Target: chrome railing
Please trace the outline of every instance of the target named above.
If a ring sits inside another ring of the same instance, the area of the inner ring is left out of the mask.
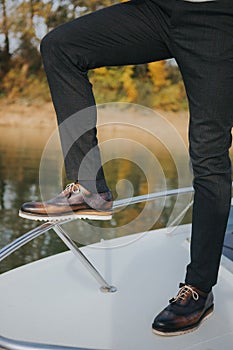
[[[15,340],[0,336],[0,349],[15,350],[98,350],[96,349],[89,349],[87,348],[73,347],[56,345],[39,343],[30,342]]]
[[[73,219],[54,222],[47,222],[31,230],[4,247],[0,251],[0,261],[1,261],[25,244],[44,233],[52,229],[54,230],[59,237],[65,244],[75,255],[88,270],[101,286],[101,291],[106,292],[116,292],[116,287],[109,285],[105,279],[101,275],[91,263],[77,246],[74,242],[64,230],[61,226],[66,223],[77,219],[77,217],[71,218]],[[143,202],[150,201],[167,196],[179,195],[188,193],[193,192],[193,187],[185,187],[185,188],[169,190],[143,195],[133,197],[114,201],[113,205],[113,209],[117,209],[125,206]]]
[[[0,261],[1,261],[18,249],[35,238],[46,232],[55,226],[57,224],[54,222],[47,222],[29,231],[23,235],[7,245],[0,250]]]
[[[193,187],[183,187],[185,188],[175,189],[152,193],[145,195],[135,196],[135,197],[118,200],[114,202],[113,207],[114,209],[122,207],[126,205],[131,205],[143,202],[150,201],[167,196],[170,196],[182,194],[186,194],[194,191]]]

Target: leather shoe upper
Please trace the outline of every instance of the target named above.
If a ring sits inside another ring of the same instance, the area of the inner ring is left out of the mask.
[[[43,202],[32,202],[24,203],[21,208],[22,211],[25,212],[44,215],[45,214],[58,214],[65,213],[74,212],[85,209],[93,209],[96,211],[112,211],[112,195],[110,191],[102,193],[91,193],[78,183],[73,183],[66,186],[65,191],[63,191],[55,197],[47,201]]]
[[[172,298],[169,302],[168,306],[158,314],[153,323],[152,328],[159,331],[164,332],[175,332],[180,330],[192,328],[200,323],[207,310],[213,307],[213,292],[205,293],[194,287],[189,285],[180,284],[180,288],[181,288],[176,297]]]

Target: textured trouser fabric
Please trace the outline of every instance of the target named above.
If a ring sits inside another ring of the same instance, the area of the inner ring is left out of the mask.
[[[99,192],[107,189],[101,164],[95,126],[96,118],[95,103],[90,82],[87,75],[89,69],[104,66],[113,66],[144,63],[174,57],[179,65],[184,81],[189,102],[190,114],[190,126],[189,130],[190,154],[193,169],[195,194],[193,212],[191,252],[191,261],[187,268],[186,282],[207,292],[216,284],[219,264],[230,204],[231,192],[231,165],[229,157],[229,148],[231,144],[231,134],[233,107],[233,5],[231,0],[223,0],[212,2],[195,3],[178,0],[134,0],[106,8],[74,20],[55,29],[44,38],[41,45],[41,51],[59,123],[65,125],[60,132],[65,159],[67,178],[78,179],[81,184],[94,191],[95,183]],[[70,117],[72,119],[71,128],[66,122]],[[79,168],[83,161],[84,166],[80,176]],[[75,132],[80,136],[78,140],[75,139]],[[71,138],[73,145],[69,147]]]

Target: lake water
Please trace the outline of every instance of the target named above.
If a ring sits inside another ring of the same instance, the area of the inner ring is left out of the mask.
[[[180,187],[191,186],[192,178],[189,168],[187,149],[178,132],[161,116],[149,110],[137,107],[138,111],[124,109],[122,105],[120,111],[114,106],[100,109],[98,130],[103,162],[107,180],[115,199],[125,198]],[[22,203],[27,201],[40,200],[41,196],[49,198],[61,191],[64,181],[64,174],[61,170],[62,157],[58,138],[52,128],[34,128],[29,125],[26,127],[0,127],[0,223],[0,249],[4,246],[29,230],[39,225],[39,223],[18,217],[18,211]],[[130,205],[115,212],[112,220],[103,222],[78,220],[65,225],[72,238],[80,245],[84,245],[97,242],[101,239],[107,239],[149,230],[169,225],[189,203],[191,199],[188,195],[177,197],[169,197],[145,203]],[[26,263],[66,250],[64,245],[52,230],[24,246],[3,261],[0,266],[0,273]],[[190,208],[180,222],[187,223],[192,219]]]

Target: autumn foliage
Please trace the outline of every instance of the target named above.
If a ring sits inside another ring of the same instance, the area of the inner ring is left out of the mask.
[[[1,9],[0,26],[0,65],[0,97],[11,100],[22,99],[41,101],[50,101],[50,95],[39,52],[39,44],[43,36],[53,28],[62,23],[90,12],[112,4],[117,1],[111,0],[0,0]],[[160,61],[142,65],[115,67],[102,67],[89,72],[90,79],[93,85],[97,103],[114,102],[119,101],[136,103],[167,110],[177,110],[186,108],[187,104],[184,87],[177,65],[172,61]]]

